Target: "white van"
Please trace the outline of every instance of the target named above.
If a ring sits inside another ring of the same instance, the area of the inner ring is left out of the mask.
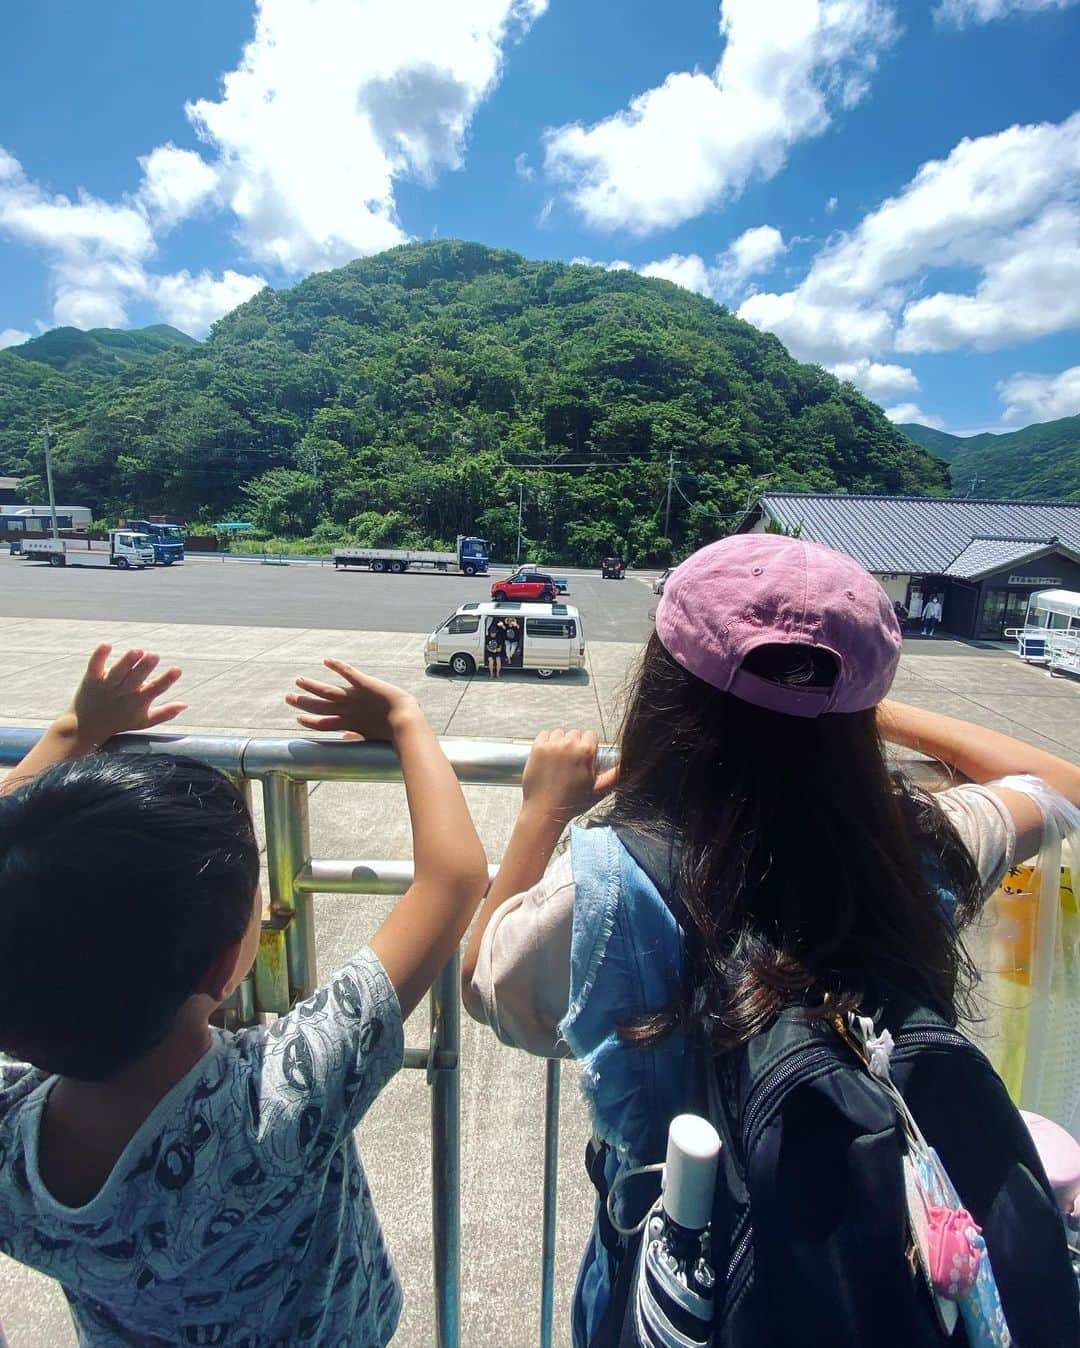
[[[585,642],[580,615],[576,608],[567,604],[502,601],[464,603],[428,637],[425,648],[425,663],[429,666],[447,666],[454,674],[469,675],[485,666],[485,642],[489,632],[499,620],[513,620],[519,636],[503,666],[504,670],[534,670],[540,678],[549,678],[556,672],[585,667]]]

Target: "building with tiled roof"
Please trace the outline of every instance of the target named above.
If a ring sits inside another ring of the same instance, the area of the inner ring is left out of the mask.
[[[1030,595],[1037,590],[1053,588],[1080,591],[1080,503],[786,493],[767,493],[758,500],[737,527],[739,532],[779,529],[835,548],[854,557],[876,575],[891,598],[916,618],[932,594],[943,599],[943,627],[959,636],[993,638],[1022,623]]]

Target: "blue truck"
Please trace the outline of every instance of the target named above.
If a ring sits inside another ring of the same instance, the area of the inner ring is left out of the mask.
[[[168,566],[178,561],[183,561],[185,556],[183,538],[180,528],[175,524],[151,520],[130,519],[124,522],[126,528],[146,535],[150,538],[154,551],[156,564]]]

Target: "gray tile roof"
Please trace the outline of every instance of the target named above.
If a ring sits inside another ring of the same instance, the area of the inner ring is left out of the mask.
[[[1051,538],[1032,539],[1006,538],[975,538],[958,555],[942,573],[947,576],[972,580],[991,574],[1007,566],[1014,566],[1042,555],[1053,549]]]
[[[873,572],[943,573],[975,539],[1047,539],[1055,536],[1070,550],[1080,553],[1080,504],[885,496],[851,496],[831,494],[765,493],[758,503],[768,517],[790,529],[801,525],[802,536],[848,553]],[[749,528],[756,517],[756,509],[741,522],[740,529]]]

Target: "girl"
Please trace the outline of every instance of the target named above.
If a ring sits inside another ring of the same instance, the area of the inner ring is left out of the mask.
[[[505,1042],[541,1055],[571,1054],[584,1060],[583,1083],[596,1131],[605,1142],[604,1185],[631,1168],[663,1159],[668,1122],[687,1105],[687,1041],[703,1042],[737,1073],[750,1041],[792,1006],[808,1015],[875,1007],[875,992],[896,988],[955,1025],[974,972],[955,936],[1013,861],[1037,852],[1042,830],[1040,807],[1024,790],[972,783],[927,797],[888,773],[882,740],[928,753],[980,784],[1018,773],[1034,774],[1074,803],[1080,802],[1080,769],[996,732],[884,700],[896,670],[902,643],[895,615],[880,585],[852,559],[817,544],[773,535],[740,535],[712,544],[681,564],[667,581],[622,729],[619,770],[597,775],[595,735],[557,731],[539,736],[524,775],[522,812],[465,954],[462,989],[467,1008]],[[598,1222],[581,1268],[574,1309],[574,1342],[580,1348],[610,1331],[604,1321],[619,1263]],[[670,890],[665,894],[622,844],[628,832],[668,860]],[[573,829],[569,847],[544,874],[565,823],[613,790],[599,827]],[[818,1289],[837,1300],[837,1270],[826,1268]],[[806,1203],[811,1177],[797,1176],[791,1204]],[[800,1342],[822,1342],[808,1322]],[[829,1335],[831,1344],[871,1341]]]
[[[497,679],[501,671],[503,662],[505,635],[505,627],[501,619],[489,621],[485,647],[490,677]]]

